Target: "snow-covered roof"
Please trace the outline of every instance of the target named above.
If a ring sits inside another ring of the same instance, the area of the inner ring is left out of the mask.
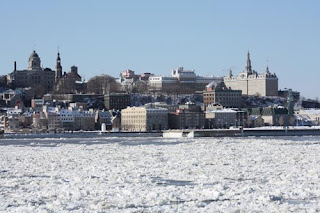
[[[307,114],[320,114],[320,109],[316,109],[315,108],[311,109],[303,109],[301,110]]]
[[[301,120],[310,121],[312,120],[308,117],[310,116],[298,114],[294,116],[296,117],[295,118],[298,120]]]
[[[241,111],[237,111],[232,109],[221,109],[219,110],[212,110],[208,112],[213,113],[236,113]]]

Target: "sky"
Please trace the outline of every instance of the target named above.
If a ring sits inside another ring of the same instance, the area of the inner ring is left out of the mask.
[[[0,75],[4,75],[13,71],[13,63],[17,61],[17,69],[26,69],[29,56],[33,50],[37,51],[44,67],[48,67],[54,69],[59,48],[64,71],[69,72],[72,65],[78,66],[79,73],[86,80],[96,75],[105,74],[118,77],[121,71],[130,69],[138,73],[150,72],[159,75],[170,75],[171,70],[181,66],[187,70],[194,69],[198,75],[211,76],[226,76],[231,68],[235,75],[245,68],[247,51],[250,51],[253,70],[263,73],[268,65],[271,73],[276,73],[279,79],[279,89],[288,88],[298,91],[306,98],[313,98],[320,97],[320,88],[319,84],[320,72],[319,64],[320,56],[320,0],[271,0],[265,1],[243,0],[228,0],[224,1],[206,0],[163,0],[159,1],[143,0],[94,0],[90,1],[80,0],[11,0],[0,2]]]

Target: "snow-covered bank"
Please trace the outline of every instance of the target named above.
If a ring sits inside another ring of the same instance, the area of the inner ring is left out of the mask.
[[[0,139],[0,212],[134,212],[140,210],[147,212],[211,212],[254,211],[273,212],[302,211],[314,212],[320,209],[320,162],[319,158],[320,144],[320,137],[235,138],[171,139],[155,138],[81,138],[13,139]]]

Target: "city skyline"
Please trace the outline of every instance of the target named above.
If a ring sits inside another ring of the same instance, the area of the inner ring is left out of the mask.
[[[95,1],[94,4],[83,1],[55,1],[45,2],[32,0],[27,2],[19,1],[2,3],[0,10],[2,31],[1,42],[2,50],[0,54],[2,65],[1,76],[13,72],[13,62],[17,60],[17,69],[26,69],[28,57],[32,51],[36,50],[41,59],[43,66],[54,69],[57,51],[60,49],[63,71],[68,72],[71,66],[75,65],[79,67],[79,73],[87,80],[95,75],[106,74],[116,77],[125,69],[131,69],[139,73],[149,72],[161,75],[170,75],[170,70],[180,66],[190,69],[194,69],[198,75],[208,75],[227,76],[230,68],[236,74],[245,69],[246,53],[250,50],[253,69],[260,73],[264,72],[268,64],[271,73],[276,73],[279,79],[279,89],[290,88],[301,92],[302,96],[309,98],[319,97],[317,79],[319,77],[317,61],[320,47],[318,40],[320,36],[319,13],[320,3],[316,1],[301,2],[297,1],[278,1],[259,2],[245,1],[239,2],[233,1],[226,3],[211,1],[194,2],[190,1],[163,1],[159,2],[137,1],[133,2],[127,1],[116,2],[106,1]]]

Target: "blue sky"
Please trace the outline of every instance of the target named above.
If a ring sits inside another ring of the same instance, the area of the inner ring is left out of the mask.
[[[13,70],[13,61],[17,61],[18,70],[27,68],[28,58],[33,49],[37,51],[44,66],[54,69],[58,45],[60,50],[64,72],[69,70],[72,65],[78,66],[80,74],[87,80],[94,75],[107,74],[117,77],[122,70],[131,69],[139,73],[148,72],[164,75],[169,75],[171,69],[182,66],[186,69],[195,69],[198,75],[211,75],[222,76],[227,74],[230,67],[235,74],[244,69],[246,60],[246,52],[250,50],[253,69],[263,73],[268,63],[271,72],[275,72],[279,78],[279,88],[291,88],[301,92],[301,95],[310,98],[320,97],[320,88],[319,84],[320,70],[318,63],[320,58],[320,1],[316,0],[300,1],[296,0],[266,1],[243,0],[225,1],[203,0],[170,0],[154,1],[148,0],[90,1],[70,0],[66,1],[58,0],[53,1],[33,0],[0,1],[0,22],[1,30],[0,49],[1,67],[0,74],[5,75]]]

